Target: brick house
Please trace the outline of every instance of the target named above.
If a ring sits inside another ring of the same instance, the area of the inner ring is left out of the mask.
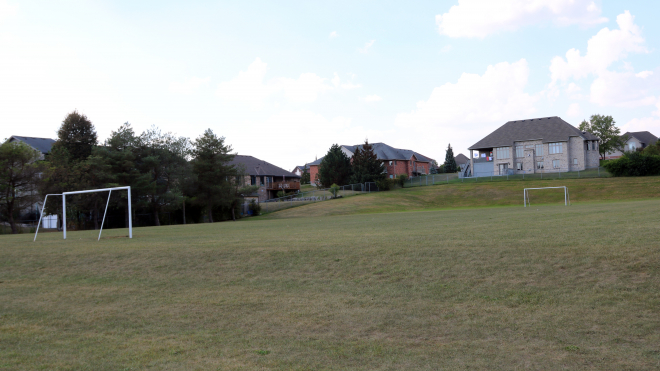
[[[300,176],[269,163],[251,156],[241,155],[236,155],[229,164],[242,167],[245,171],[245,175],[242,180],[243,184],[250,185],[255,185],[260,186],[256,193],[245,197],[248,200],[255,199],[261,202],[270,199],[277,197],[278,191],[300,191]]]
[[[621,136],[625,142],[623,148],[620,150],[616,150],[612,152],[606,153],[605,159],[615,159],[620,158],[623,154],[623,152],[632,151],[645,148],[647,146],[652,145],[656,143],[658,139],[655,135],[647,131],[643,131],[639,132],[627,132]]]
[[[560,118],[556,117],[550,117],[510,121],[494,131],[470,147],[470,166],[464,171],[475,176],[482,176],[516,174],[524,174],[544,172],[562,172],[582,170],[599,167],[599,154],[598,150],[599,138],[590,133],[581,131]]]
[[[429,158],[411,150],[401,149],[394,148],[384,143],[372,143],[373,150],[378,159],[382,161],[385,167],[387,176],[393,178],[401,174],[412,176],[425,174],[429,174],[433,159]],[[313,162],[309,163],[310,182],[314,185],[319,166],[323,158],[321,158]],[[351,160],[357,148],[361,150],[363,145],[356,145],[350,146],[342,144],[341,149]]]

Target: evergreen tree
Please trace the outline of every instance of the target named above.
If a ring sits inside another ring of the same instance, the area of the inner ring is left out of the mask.
[[[317,182],[326,188],[333,184],[342,185],[346,185],[350,180],[352,173],[351,161],[341,149],[339,145],[333,144],[321,162],[319,168],[317,176]]]
[[[454,173],[458,171],[458,166],[457,166],[451,145],[449,144],[447,149],[446,151],[446,155],[443,169],[445,173]]]
[[[301,184],[310,184],[310,174],[307,165],[304,166],[303,172],[301,176]]]
[[[225,138],[216,136],[211,129],[207,129],[204,133],[193,142],[193,147],[192,154],[193,158],[192,165],[192,170],[197,179],[197,189],[195,202],[206,207],[209,222],[213,222],[213,208],[229,204],[234,200],[235,196],[231,191],[231,187],[229,180],[237,175],[236,168],[230,164],[234,157],[231,153],[232,148],[224,143]]]
[[[63,147],[74,162],[80,162],[86,160],[92,153],[93,147],[97,145],[97,134],[91,121],[84,115],[82,115],[75,110],[67,115],[58,131],[58,140],[54,143],[53,147]]]
[[[375,182],[380,181],[386,178],[385,167],[381,161],[377,157],[373,150],[373,146],[368,143],[367,139],[361,149],[358,146],[352,159],[352,164],[353,174],[351,178],[351,183],[356,183]]]

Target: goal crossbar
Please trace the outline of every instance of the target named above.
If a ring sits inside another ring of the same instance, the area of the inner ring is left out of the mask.
[[[529,195],[528,191],[531,190],[553,189],[564,189],[565,201],[565,206],[568,206],[570,203],[570,199],[568,190],[566,186],[560,186],[556,187],[548,187],[528,188],[524,188],[524,207],[528,207],[526,206],[528,205],[532,206],[529,200]]]
[[[66,239],[66,196],[69,195],[79,194],[109,191],[108,198],[104,212],[103,220],[100,227],[99,235],[97,241],[100,240],[101,235],[108,208],[110,197],[113,190],[128,190],[128,210],[129,232],[129,238],[132,238],[132,223],[131,200],[131,186],[125,186],[123,187],[117,187],[97,189],[77,191],[64,192],[60,194],[50,194],[46,195],[42,209],[42,210],[35,234],[34,241],[36,241],[36,239],[43,215],[48,196],[62,196],[63,209],[62,212],[63,239]]]

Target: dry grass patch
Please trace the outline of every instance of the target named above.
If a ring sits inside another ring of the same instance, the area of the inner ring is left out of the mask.
[[[26,235],[0,237],[0,369],[27,369],[171,369],[301,370],[346,369],[392,370],[407,369],[548,369],[651,370],[660,367],[660,258],[657,213],[659,200],[602,204],[580,204],[570,207],[500,208],[303,218],[135,229],[135,239],[109,238],[96,242],[94,232],[73,232],[65,243],[58,234],[46,234],[33,244]],[[126,235],[124,230],[107,230],[108,237]]]

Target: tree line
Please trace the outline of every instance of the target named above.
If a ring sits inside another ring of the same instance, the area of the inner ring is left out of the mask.
[[[176,214],[179,222],[213,221],[231,218],[235,220],[242,196],[254,192],[258,187],[244,184],[245,169],[230,163],[234,158],[232,147],[209,128],[194,141],[153,127],[138,134],[129,123],[123,124],[104,141],[99,142],[94,125],[85,115],[75,111],[66,116],[57,133],[57,139],[44,159],[32,148],[21,142],[5,142],[0,148],[0,216],[9,222],[13,233],[17,233],[16,218],[25,210],[48,194],[58,194],[69,191],[126,186],[131,186],[133,212],[150,216],[152,225],[160,225],[162,213]],[[103,192],[67,197],[67,217],[70,223],[83,224],[99,228],[108,193]],[[112,196],[112,213],[124,216],[124,225],[128,224],[128,200],[124,191]],[[47,203],[44,215],[58,215],[61,229],[62,199],[55,197]]]

